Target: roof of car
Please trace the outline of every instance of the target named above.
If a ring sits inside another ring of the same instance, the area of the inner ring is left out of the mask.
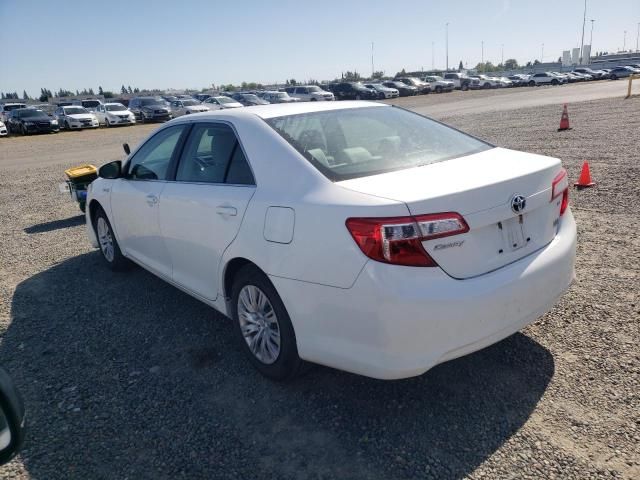
[[[381,103],[364,101],[341,101],[339,102],[309,102],[291,103],[273,104],[245,107],[241,109],[228,109],[221,111],[217,110],[199,114],[199,118],[206,116],[215,117],[220,115],[241,117],[248,115],[255,115],[263,119],[267,119],[281,116],[292,115],[316,112],[368,107],[389,107],[389,105]]]

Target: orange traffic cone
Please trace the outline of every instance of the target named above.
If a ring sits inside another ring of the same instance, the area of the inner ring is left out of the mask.
[[[591,178],[589,165],[587,161],[584,161],[579,179],[574,185],[579,189],[588,187],[596,185]]]
[[[568,105],[564,104],[560,124],[560,128],[559,126],[558,131],[570,130],[571,128],[569,124],[569,118],[567,106]]]

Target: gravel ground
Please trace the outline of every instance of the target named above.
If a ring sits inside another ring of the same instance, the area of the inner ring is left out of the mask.
[[[483,351],[436,367],[421,377],[395,382],[376,381],[319,366],[291,385],[272,384],[254,371],[233,339],[231,324],[209,308],[140,269],[116,276],[101,265],[98,252],[88,247],[77,207],[56,190],[66,168],[78,163],[79,153],[92,138],[97,152],[110,152],[104,160],[114,159],[123,138],[134,143],[148,134],[150,126],[0,141],[0,331],[0,363],[11,373],[25,398],[30,428],[23,453],[0,471],[0,478],[36,479],[295,478],[311,479],[510,478],[640,478],[640,361],[638,317],[640,168],[639,163],[640,99],[612,99],[569,105],[573,131],[556,133],[562,107],[552,106],[489,114],[441,117],[447,122],[501,146],[562,157],[574,182],[583,160],[589,160],[598,187],[571,194],[572,207],[579,226],[578,281],[551,312],[529,328]],[[15,158],[30,158],[23,170],[16,168]]]

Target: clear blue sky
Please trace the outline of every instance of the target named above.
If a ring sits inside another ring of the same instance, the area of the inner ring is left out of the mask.
[[[540,58],[544,42],[544,61],[556,60],[564,50],[579,46],[582,24],[583,0],[460,0],[456,1],[378,0],[217,1],[211,0],[0,0],[0,91],[26,91],[31,95],[39,94],[41,87],[75,89],[102,87],[106,90],[118,90],[122,84],[143,88],[200,88],[214,84],[254,81],[265,83],[282,82],[287,78],[306,79],[333,79],[343,71],[355,69],[362,74],[371,74],[371,41],[374,45],[375,68],[391,74],[401,70],[431,69],[433,43],[436,69],[445,67],[445,23],[449,22],[449,66],[457,66],[460,59],[471,68],[480,61],[482,39],[485,59],[499,64],[504,43],[504,58],[516,58],[520,63]],[[637,28],[640,21],[640,0],[588,0],[585,43],[589,43],[591,18],[596,19],[593,37],[593,51],[622,49],[625,29],[627,48],[635,49]]]

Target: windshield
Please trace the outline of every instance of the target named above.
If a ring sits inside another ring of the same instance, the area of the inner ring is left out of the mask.
[[[30,109],[26,109],[24,110],[16,113],[21,118],[29,118],[48,117],[46,113],[40,110]]]
[[[316,86],[310,86],[306,88],[308,88],[308,92],[311,93],[323,92],[323,91],[320,87]]]
[[[242,94],[242,96],[245,100],[255,102],[260,102],[260,100],[256,95],[252,94]]]
[[[264,120],[319,170],[333,182],[426,165],[486,150],[493,147],[483,142],[437,122],[400,108],[388,107],[368,107],[362,108],[333,110],[278,117]]]
[[[17,109],[26,108],[26,104],[15,104],[13,105],[4,105],[4,111],[11,111]]]
[[[221,104],[237,103],[236,101],[228,97],[215,97],[216,100]]]
[[[92,100],[88,101],[82,101],[82,106],[88,108],[94,108],[100,105],[100,102],[96,100]]]
[[[124,111],[128,109],[123,105],[121,104],[106,104],[105,107],[106,111]]]
[[[64,107],[64,113],[67,115],[81,114],[85,114],[89,113],[85,108],[81,107]]]
[[[193,106],[200,105],[201,103],[201,102],[194,100],[185,100],[182,102],[184,106]]]
[[[161,99],[140,99],[140,104],[144,106],[151,105],[163,105],[161,106],[167,105],[165,101]]]

